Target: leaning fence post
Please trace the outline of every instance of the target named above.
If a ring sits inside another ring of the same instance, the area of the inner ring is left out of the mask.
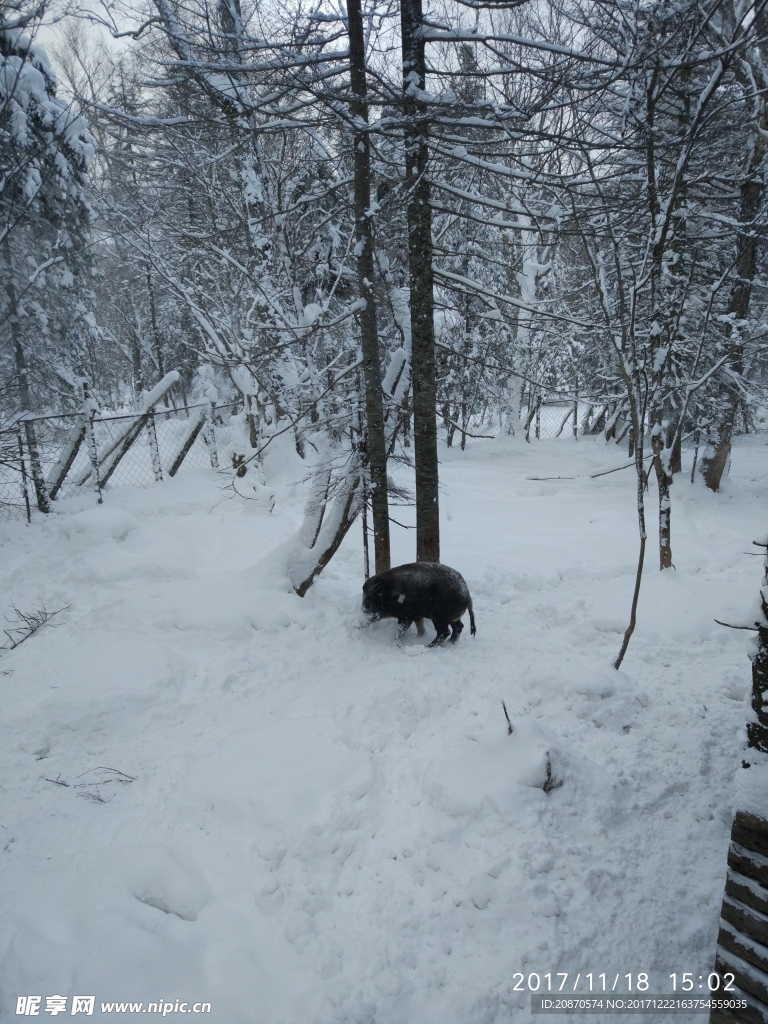
[[[25,503],[27,519],[28,524],[31,523],[31,509],[26,468],[24,456],[24,451],[22,434],[20,424],[17,424],[17,435],[21,473],[23,495]]]
[[[83,381],[84,402],[83,409],[85,424],[87,446],[98,503],[104,503],[101,489],[97,447],[95,437],[94,424],[96,413],[96,405],[90,397],[88,383]]]
[[[146,429],[147,431],[148,444],[150,449],[154,475],[156,482],[162,482],[163,478],[162,467],[157,436],[156,425],[154,410],[150,410],[148,416]]]
[[[33,420],[31,418],[22,420],[27,443],[27,449],[29,453],[31,473],[35,489],[37,505],[40,511],[44,513],[50,513],[50,503],[43,473]]]

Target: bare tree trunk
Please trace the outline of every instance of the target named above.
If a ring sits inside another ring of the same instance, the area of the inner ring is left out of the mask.
[[[625,632],[619,654],[614,664],[616,671],[620,668],[627,650],[636,625],[637,613],[642,577],[647,534],[646,533],[644,497],[645,478],[644,471],[644,455],[641,428],[641,419],[637,411],[637,403],[635,395],[630,395],[632,410],[633,431],[639,439],[635,450],[636,490],[638,523],[640,542],[638,559],[629,624]]]
[[[452,422],[451,414],[450,401],[446,399],[441,408],[441,414],[446,432],[446,441],[447,447],[451,448],[453,444],[453,438],[455,431],[455,427]]]
[[[135,332],[131,336],[131,350],[132,372],[134,388],[134,394],[136,401],[145,388],[145,382],[143,372],[141,347],[139,338]]]
[[[753,170],[754,176],[743,184],[741,191],[740,228],[737,240],[736,280],[729,299],[728,312],[735,315],[737,320],[745,320],[749,310],[752,286],[757,269],[758,241],[754,223],[761,206],[765,185],[758,168]],[[721,413],[713,432],[708,449],[702,457],[701,470],[706,486],[713,491],[718,490],[729,459],[735,423],[741,400],[741,395],[731,375],[741,375],[743,368],[743,346],[737,330],[730,327],[734,342],[728,364],[729,374],[722,378],[720,395],[721,403]],[[756,143],[755,148],[763,153],[764,145]]]
[[[673,478],[664,470],[662,457],[655,461],[659,496],[659,550],[660,570],[673,567],[671,541],[671,496],[670,489]]]
[[[673,477],[667,461],[668,453],[661,425],[657,420],[654,424],[651,441],[654,458],[653,463],[656,475],[659,499],[659,551],[660,571],[672,567],[671,528],[671,488]]]
[[[768,110],[765,99],[761,99],[761,109],[756,128],[749,141],[749,163],[741,186],[739,224],[736,245],[736,279],[729,298],[728,313],[735,314],[736,321],[746,320],[749,310],[752,287],[757,272],[759,228],[755,225],[763,203],[766,185],[764,163],[766,151],[765,133],[768,128]],[[718,490],[729,459],[735,423],[741,399],[732,375],[740,375],[743,370],[743,345],[736,329],[731,325],[730,330],[735,336],[728,367],[729,374],[722,377],[720,394],[721,412],[701,462],[701,470],[706,486],[713,491]]]
[[[678,423],[674,422],[668,431],[667,446],[670,450],[669,463],[670,473],[674,476],[682,471],[682,428],[678,430]]]
[[[701,460],[701,470],[706,486],[713,491],[718,491],[729,460],[736,419],[742,397],[731,375],[740,375],[743,370],[743,347],[737,334],[734,340],[728,364],[729,375],[721,380],[720,391],[721,412],[710,438],[709,444]],[[739,279],[734,287],[728,309],[729,313],[736,313],[738,319],[744,319],[748,310],[751,287],[757,264],[757,237],[741,234],[739,242],[740,252],[738,262],[740,273]],[[742,262],[752,261],[751,277],[744,277],[741,268]]]
[[[425,105],[419,94],[425,87],[425,45],[422,33],[423,16],[421,0],[401,0],[401,19],[406,183],[408,187],[408,240],[412,345],[412,369],[416,502],[416,560],[438,562],[440,557],[434,316],[432,224],[429,180],[427,176],[428,156],[426,113]]]
[[[150,311],[150,317],[154,350],[158,373],[161,378],[166,374],[163,352],[162,340],[158,326],[155,293],[154,283],[149,270],[146,273],[146,279]]]
[[[358,286],[360,297],[365,300],[365,306],[360,312],[367,432],[366,450],[371,484],[370,490],[374,537],[375,573],[385,571],[391,564],[387,476],[387,457],[377,317],[373,286],[375,272],[372,233],[370,140],[368,130],[367,85],[362,17],[360,0],[346,0],[350,46],[351,113],[355,127],[353,135],[355,220]]]
[[[13,346],[15,370],[19,405],[24,413],[29,414],[32,410],[32,396],[29,379],[29,368],[22,338],[18,312],[18,302],[13,277],[13,258],[7,234],[5,240],[6,269],[7,279],[5,285],[8,302],[10,333]],[[33,420],[24,420],[23,424],[30,461],[30,467],[35,489],[37,504],[40,511],[46,513],[50,512],[50,505],[37,442],[35,426]]]

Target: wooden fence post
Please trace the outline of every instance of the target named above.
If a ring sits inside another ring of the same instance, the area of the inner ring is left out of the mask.
[[[209,450],[209,455],[212,468],[215,470],[219,470],[219,462],[216,444],[215,423],[215,417],[216,411],[214,402],[211,402],[207,422],[203,436]]]
[[[21,428],[20,424],[17,424],[17,435],[22,483],[22,488],[25,505],[28,525],[31,521],[31,509],[28,485],[28,480],[24,456],[24,449]]]
[[[85,433],[88,452],[92,470],[92,475],[98,503],[103,503],[100,479],[100,469],[98,459],[98,451],[95,436],[94,424],[96,413],[96,404],[90,400],[88,383],[83,381],[84,401],[83,411],[85,418]]]
[[[50,513],[50,503],[42,468],[33,419],[22,419],[30,461],[30,468],[36,495],[37,506],[42,513]]]
[[[148,413],[146,427],[148,444],[150,451],[154,475],[156,482],[162,482],[163,478],[162,466],[157,435],[156,424],[154,409],[150,409]]]

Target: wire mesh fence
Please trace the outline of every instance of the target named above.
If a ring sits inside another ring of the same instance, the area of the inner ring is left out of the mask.
[[[20,430],[11,430],[0,433],[0,520],[7,520],[29,518],[29,495],[22,476],[23,458],[23,450]]]
[[[212,406],[205,403],[178,409],[152,409],[139,413],[109,416],[79,414],[26,418],[0,434],[0,520],[30,519],[31,509],[74,496],[126,486],[143,487],[193,468],[232,466],[234,432],[229,419],[239,405]]]
[[[578,404],[573,401],[562,401],[558,402],[537,402],[523,409],[521,413],[521,420],[525,433],[526,439],[548,439],[565,436],[574,436],[578,433],[580,412]]]
[[[626,398],[607,399],[582,398],[564,395],[556,397],[552,396],[546,401],[540,399],[524,405],[520,415],[522,429],[527,440],[544,440],[566,437],[576,438],[585,435],[603,433],[607,439],[620,442],[626,438],[630,430],[631,416]]]
[[[113,416],[78,414],[27,418],[0,432],[0,520],[30,519],[32,510],[69,497],[125,486],[144,487],[195,467],[232,468],[236,434],[230,423],[232,414],[240,408],[239,403],[219,406],[203,403],[178,409],[149,408],[142,412]],[[630,427],[622,400],[596,403],[563,394],[545,401],[534,397],[520,411],[520,429],[528,441],[577,437],[589,433],[604,433],[607,439],[622,442]]]

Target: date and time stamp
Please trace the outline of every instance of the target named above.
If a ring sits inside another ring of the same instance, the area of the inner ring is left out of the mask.
[[[728,973],[685,971],[656,976],[647,971],[617,973],[616,972],[516,972],[512,978],[512,991],[530,994],[532,1014],[582,1013],[587,1014],[704,1014],[716,1009],[744,1009],[747,1005],[741,992],[737,989],[734,975]]]

